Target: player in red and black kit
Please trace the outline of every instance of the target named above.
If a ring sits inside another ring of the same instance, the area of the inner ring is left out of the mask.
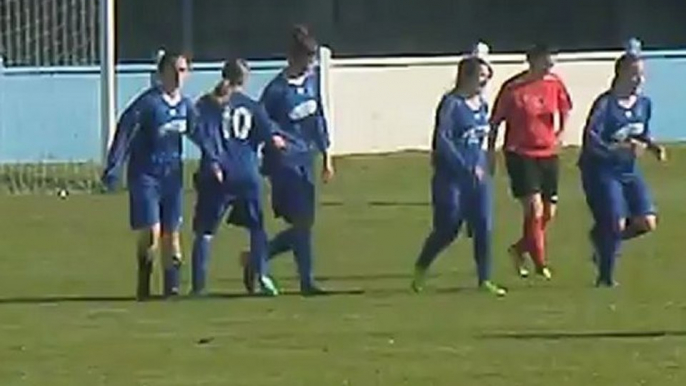
[[[529,69],[514,76],[504,83],[496,99],[491,120],[492,128],[489,139],[489,147],[492,171],[495,166],[495,148],[498,129],[502,121],[506,123],[504,151],[507,170],[510,180],[512,194],[521,202],[524,216],[522,238],[510,247],[508,252],[513,258],[518,274],[522,277],[527,277],[529,273],[525,266],[525,256],[528,252],[534,263],[537,273],[550,280],[552,276],[546,260],[545,234],[546,226],[554,216],[558,197],[558,149],[572,105],[570,96],[560,77],[551,72],[554,64],[552,52],[546,46],[536,45],[526,53]]]

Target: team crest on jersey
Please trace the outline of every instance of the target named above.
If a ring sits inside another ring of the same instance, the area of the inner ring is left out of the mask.
[[[174,133],[181,134],[185,133],[187,130],[187,123],[185,119],[174,119],[170,121],[159,127],[159,132],[163,135]]]
[[[487,136],[490,130],[490,125],[480,125],[471,128],[464,132],[463,139],[467,144],[472,145],[480,145],[485,137]]]
[[[289,115],[290,119],[294,121],[301,120],[310,116],[314,116],[318,109],[317,102],[313,99],[308,99],[298,104],[290,111]]]
[[[645,125],[640,122],[635,123],[631,123],[624,126],[619,129],[612,137],[613,141],[622,142],[633,136],[638,136],[644,133],[645,129]]]

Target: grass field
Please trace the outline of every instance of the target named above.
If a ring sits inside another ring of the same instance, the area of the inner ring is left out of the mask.
[[[594,276],[586,240],[588,219],[571,151],[564,159],[560,213],[550,232],[550,251],[555,277],[551,283],[516,278],[503,250],[520,232],[518,207],[508,196],[503,176],[497,180],[496,279],[511,290],[506,298],[498,299],[474,290],[474,270],[469,243],[461,239],[437,261],[427,291],[419,296],[408,291],[412,264],[430,223],[428,158],[423,154],[357,157],[338,160],[338,180],[322,189],[316,239],[317,271],[325,287],[341,293],[312,299],[289,294],[273,299],[244,298],[235,253],[247,243],[242,230],[222,229],[215,245],[211,282],[212,298],[138,304],[132,300],[134,276],[133,237],[127,230],[126,195],[74,195],[63,201],[53,196],[1,196],[0,205],[0,385],[232,385],[408,385],[569,386],[686,385],[686,204],[686,148],[674,148],[667,166],[646,159],[644,165],[662,216],[657,233],[626,245],[617,276],[622,285],[612,290],[592,288]],[[284,289],[296,290],[292,258],[284,257],[274,263],[275,275]],[[186,251],[191,241],[188,220],[184,229]],[[186,219],[195,197],[188,195]],[[281,226],[270,220],[270,231]]]

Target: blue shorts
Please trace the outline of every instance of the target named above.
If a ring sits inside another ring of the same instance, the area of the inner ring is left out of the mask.
[[[489,176],[484,176],[483,180],[478,182],[472,178],[461,178],[449,177],[439,173],[435,173],[431,182],[433,214],[433,225],[434,229],[458,230],[465,220],[471,225],[472,229],[491,230],[493,225],[492,214],[492,183]]]
[[[179,170],[160,177],[142,174],[129,178],[129,195],[130,225],[133,230],[141,230],[160,224],[163,232],[177,232],[182,224],[183,202],[183,173]]]
[[[208,178],[200,178],[196,176],[195,185],[197,196],[194,214],[193,225],[193,232],[213,236],[224,216],[229,212],[226,223],[250,229],[263,228],[263,212],[260,193],[259,189],[231,189],[221,184],[212,177]]]
[[[587,204],[596,222],[601,223],[608,222],[614,224],[623,219],[634,217],[639,217],[656,214],[656,209],[649,189],[643,178],[638,172],[628,175],[616,175],[606,171],[581,167],[582,184],[586,198]]]
[[[281,218],[291,224],[297,221],[313,221],[315,212],[315,187],[313,175],[311,168],[303,167],[292,167],[280,166],[271,171],[269,176],[271,187],[272,208],[276,217]]]

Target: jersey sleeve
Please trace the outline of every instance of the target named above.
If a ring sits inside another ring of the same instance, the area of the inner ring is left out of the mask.
[[[324,153],[329,149],[330,145],[330,138],[327,119],[324,113],[324,107],[320,95],[317,99],[317,101],[316,128],[315,136],[314,141],[317,148],[319,152]]]
[[[448,164],[451,169],[458,174],[464,174],[467,170],[467,165],[466,161],[455,145],[454,140],[454,133],[453,129],[455,124],[454,118],[455,114],[455,102],[444,97],[440,103],[438,108],[434,138],[434,151],[439,158]]]
[[[602,132],[604,128],[607,115],[607,109],[608,101],[606,96],[602,95],[594,101],[585,126],[584,133],[584,144],[587,150],[595,156],[603,159],[607,159],[611,158],[614,152],[612,144],[602,138]]]
[[[250,138],[256,146],[261,143],[270,143],[272,135],[278,134],[278,129],[269,116],[264,106],[260,104],[255,104],[254,109],[254,119],[255,127]]]
[[[567,89],[567,88],[562,80],[558,78],[557,81],[557,105],[559,112],[565,114],[572,110],[573,106],[572,102],[571,97]]]
[[[493,109],[491,117],[491,124],[498,125],[505,120],[509,113],[512,107],[512,92],[508,81],[501,88],[496,97],[493,105]]]
[[[110,180],[117,179],[120,171],[121,166],[127,159],[132,141],[139,130],[142,123],[146,99],[146,93],[138,97],[124,109],[117,123],[115,134],[111,145],[108,151],[105,168],[103,172],[103,179]]]
[[[638,138],[644,142],[649,143],[653,142],[651,125],[652,113],[652,102],[650,98],[644,97],[645,109],[644,130]]]
[[[206,101],[200,99],[193,109],[194,113],[193,134],[189,136],[200,149],[205,157],[206,157],[212,162],[219,163],[220,157],[219,151],[220,147],[218,135],[219,131],[210,116],[211,113],[205,106]]]

